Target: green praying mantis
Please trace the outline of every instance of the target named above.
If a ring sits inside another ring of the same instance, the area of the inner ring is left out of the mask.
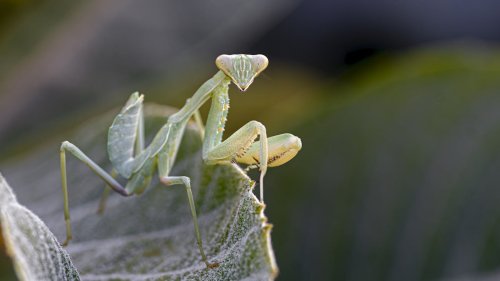
[[[64,200],[64,211],[67,237],[63,245],[67,245],[72,238],[67,186],[66,167],[66,152],[69,152],[85,164],[95,173],[113,190],[123,196],[140,195],[149,185],[156,169],[160,180],[165,186],[182,185],[186,190],[192,217],[197,243],[202,260],[209,269],[219,266],[217,262],[210,263],[204,252],[189,176],[173,176],[169,174],[174,164],[179,146],[187,123],[194,117],[196,123],[200,128],[203,136],[202,155],[204,162],[209,165],[237,163],[247,165],[247,169],[260,168],[260,200],[263,204],[264,177],[268,167],[280,166],[295,157],[302,145],[300,138],[290,134],[283,134],[267,138],[266,129],[260,122],[250,121],[222,142],[223,133],[229,108],[229,98],[228,91],[231,81],[244,93],[255,79],[268,65],[268,59],[263,55],[252,55],[238,54],[236,55],[220,55],[215,62],[219,70],[214,76],[203,84],[178,112],[169,116],[167,121],[157,133],[149,145],[145,147],[142,103],[144,96],[137,93],[132,94],[109,128],[107,146],[109,159],[113,167],[113,172],[109,174],[81,151],[78,147],[67,141],[63,142],[60,148],[61,177]],[[211,98],[212,102],[205,126],[204,126],[198,109]],[[127,180],[125,187],[116,180],[117,173]]]

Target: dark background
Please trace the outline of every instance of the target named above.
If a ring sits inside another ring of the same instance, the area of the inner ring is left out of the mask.
[[[252,119],[263,121],[270,135],[289,132],[302,137],[304,147],[297,158],[284,166],[269,170],[267,177],[266,212],[273,225],[273,244],[280,271],[279,280],[495,280],[500,266],[500,207],[500,149],[500,58],[497,48],[500,37],[500,2],[492,1],[318,1],[148,1],[137,3],[130,1],[23,1],[5,0],[0,3],[0,160],[5,164],[42,142],[59,143],[64,137],[64,130],[122,102],[132,91],[140,90],[146,94],[146,100],[180,106],[202,82],[215,73],[214,58],[220,53],[262,53],[270,58],[270,67],[245,95],[233,94],[228,134]]]

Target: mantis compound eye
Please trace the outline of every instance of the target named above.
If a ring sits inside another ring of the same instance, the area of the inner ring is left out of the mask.
[[[216,64],[218,68],[226,74],[241,91],[245,91],[253,82],[254,78],[258,76],[261,72],[267,68],[268,64],[268,59],[263,55],[246,55],[240,54],[238,55],[220,55],[216,60]]]
[[[266,69],[269,63],[268,59],[266,56],[262,55],[258,54],[260,55],[254,55],[252,59],[252,63],[254,64],[254,68],[256,69],[256,76]]]

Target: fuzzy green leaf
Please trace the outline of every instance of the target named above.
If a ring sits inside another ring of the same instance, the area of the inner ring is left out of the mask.
[[[10,187],[0,173],[0,220],[2,227],[1,235],[2,235],[8,252],[14,264],[17,275],[21,280],[80,280],[78,273],[72,263],[66,251],[62,249],[57,240],[44,223],[28,209],[18,203],[15,196]]]
[[[254,183],[237,165],[217,166],[206,166],[201,162],[201,137],[194,126],[188,126],[172,174],[187,176],[191,178],[204,247],[210,262],[219,262],[220,266],[214,269],[207,269],[201,259],[197,247],[185,189],[181,186],[163,187],[156,178],[143,195],[125,198],[113,193],[108,200],[107,208],[102,216],[95,213],[104,187],[104,183],[83,164],[68,154],[68,181],[74,240],[70,243],[68,250],[83,279],[89,280],[271,280],[276,276],[277,270],[270,242],[270,227],[263,214],[263,207],[252,193]],[[40,149],[14,164],[8,165],[9,175],[17,185],[23,187],[19,194],[47,223],[61,239],[65,237],[62,194],[60,190],[58,147],[54,145]],[[91,158],[107,170],[111,170],[105,150],[107,128],[116,112],[99,117],[64,137],[79,147]],[[146,130],[149,140],[173,111],[164,107],[150,105],[145,108]]]

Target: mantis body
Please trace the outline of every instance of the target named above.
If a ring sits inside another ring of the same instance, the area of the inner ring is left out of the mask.
[[[127,180],[125,187],[115,179],[115,173],[109,174],[83,153],[78,147],[67,141],[63,142],[60,149],[60,155],[62,186],[64,197],[64,209],[67,237],[64,246],[72,239],[69,209],[66,173],[66,152],[69,152],[84,163],[104,181],[111,189],[124,196],[129,196],[142,193],[150,184],[153,174],[157,170],[161,181],[165,186],[182,185],[186,190],[193,220],[197,244],[203,261],[209,269],[219,264],[209,262],[204,252],[189,178],[185,176],[173,176],[169,174],[173,165],[187,123],[193,116],[202,130],[203,126],[198,110],[205,102],[212,98],[212,102],[205,127],[202,152],[204,162],[212,165],[236,162],[260,169],[260,199],[263,203],[263,179],[268,167],[280,166],[293,158],[301,148],[301,139],[288,133],[267,138],[265,126],[256,121],[250,121],[222,142],[223,133],[229,106],[228,86],[232,82],[242,91],[246,91],[255,79],[268,65],[268,59],[262,55],[239,55],[221,55],[215,60],[219,70],[212,78],[205,82],[177,113],[171,115],[148,146],[144,146],[142,95],[136,93],[132,94],[121,111],[115,118],[108,132],[108,154],[114,171]]]

